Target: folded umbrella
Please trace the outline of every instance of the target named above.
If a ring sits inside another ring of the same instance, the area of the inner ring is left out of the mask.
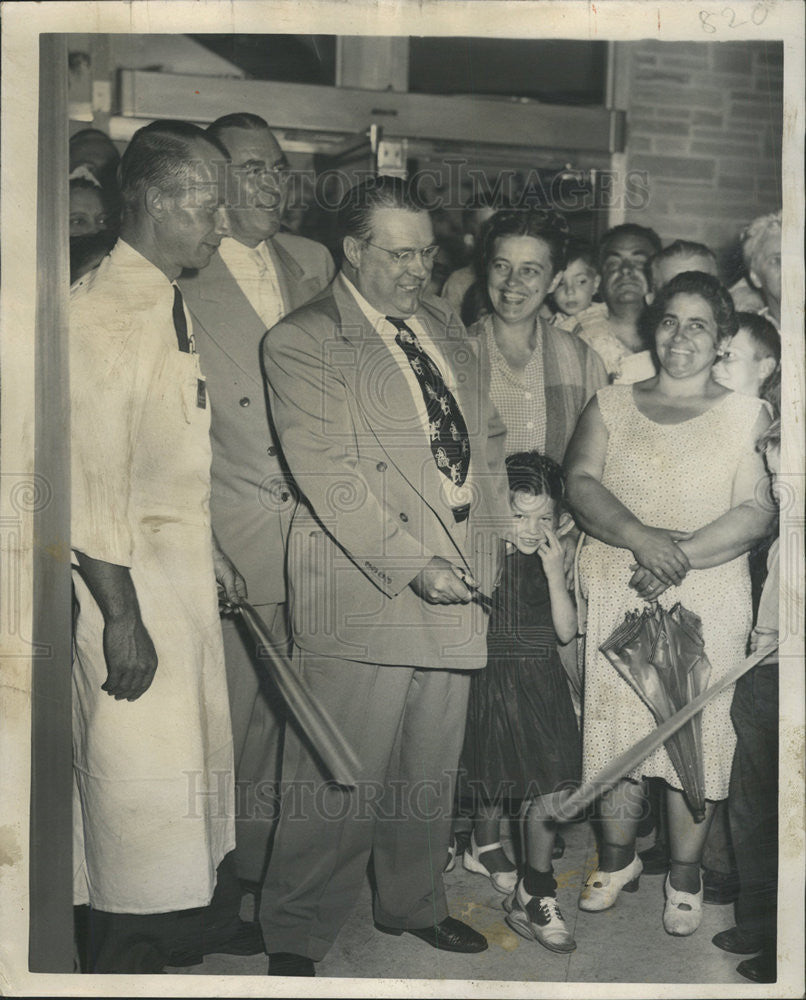
[[[698,695],[707,685],[711,668],[704,651],[701,619],[678,603],[669,612],[655,602],[640,613],[629,612],[625,620],[599,648],[649,708],[658,724],[662,723]],[[684,793],[695,818],[702,819],[705,813],[705,805],[701,716],[696,715],[664,742],[667,751],[680,780]]]
[[[712,667],[705,654],[701,620],[678,603],[668,612],[661,610],[661,625],[656,643],[650,658],[657,669],[675,710],[687,704],[707,687]],[[705,817],[705,799],[701,713],[694,717],[665,742],[666,749],[681,780],[684,792],[695,817],[699,821]],[[656,721],[663,722],[667,715]]]
[[[268,628],[249,602],[244,601],[230,608],[239,613],[256,641],[257,657],[264,664],[292,715],[336,783],[346,786],[355,787],[360,765],[355,753],[323,706],[317,702],[304,681],[294,669],[290,661],[278,648]]]

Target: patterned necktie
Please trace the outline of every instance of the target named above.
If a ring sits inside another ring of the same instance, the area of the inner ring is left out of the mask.
[[[428,415],[430,445],[437,467],[456,487],[464,484],[468,471],[470,459],[470,449],[467,428],[456,399],[446,385],[438,367],[423,349],[416,335],[401,318],[385,317],[398,331],[395,340],[404,352],[421,388]]]
[[[184,310],[183,299],[181,292],[178,286],[174,285],[173,321],[177,338],[178,349],[182,352],[186,353],[190,353],[190,340],[188,334],[187,322]]]

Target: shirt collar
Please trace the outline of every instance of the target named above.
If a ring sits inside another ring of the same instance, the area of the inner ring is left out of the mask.
[[[254,262],[256,253],[266,265],[271,265],[271,256],[265,240],[260,242],[254,247],[249,247],[232,237],[224,237],[219,246],[219,252],[225,263],[232,261],[240,261],[248,259]]]
[[[345,284],[355,299],[359,307],[370,322],[374,329],[378,329],[382,321],[387,322],[385,315],[372,306],[358,290],[354,283],[341,271],[341,277]]]
[[[125,271],[127,275],[131,277],[132,284],[139,288],[152,287],[157,291],[169,291],[173,294],[172,285],[176,283],[171,281],[164,272],[123,239],[119,238],[110,254],[111,259],[117,267]]]
[[[495,339],[492,314],[483,315],[484,328],[487,338],[487,343],[491,361],[507,374],[510,378],[519,383],[524,381],[536,366],[541,363],[544,338],[544,321],[540,316],[536,317],[536,346],[524,370],[523,376],[516,375],[512,370],[507,360],[501,351]]]

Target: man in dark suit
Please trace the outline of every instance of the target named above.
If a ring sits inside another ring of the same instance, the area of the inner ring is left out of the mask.
[[[486,664],[486,616],[479,593],[490,594],[494,581],[506,490],[499,448],[489,447],[505,430],[489,399],[489,364],[482,345],[471,343],[452,310],[441,300],[423,297],[435,252],[431,220],[400,179],[380,177],[359,185],[347,194],[338,214],[346,262],[331,287],[269,331],[263,349],[272,413],[284,455],[302,498],[292,518],[288,566],[295,663],[316,697],[328,709],[361,760],[356,790],[331,785],[309,747],[291,730],[286,737],[281,811],[259,915],[270,950],[270,975],[314,975],[314,962],[323,959],[357,898],[371,854],[374,868],[376,927],[392,934],[412,933],[442,951],[479,952],[488,946],[482,935],[449,915],[441,876],[449,839],[456,769],[463,738],[470,672]]]
[[[260,342],[267,329],[328,284],[335,270],[328,250],[314,241],[280,232],[288,164],[266,121],[252,114],[231,114],[217,120],[207,130],[232,156],[226,187],[229,231],[207,269],[186,273],[179,284],[194,320],[194,331],[211,399],[212,479],[211,511],[214,531],[246,582],[250,599],[280,642],[288,642],[284,564],[289,513],[293,503],[269,428],[260,365]],[[239,619],[224,619],[223,628],[238,785],[236,865],[240,878],[257,882],[262,876],[268,840],[276,807],[274,793],[279,774],[281,711],[270,688],[262,687],[249,638]]]

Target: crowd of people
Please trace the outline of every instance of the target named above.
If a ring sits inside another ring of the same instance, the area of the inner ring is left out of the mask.
[[[323,245],[283,228],[289,164],[265,120],[234,112],[207,127],[166,120],[140,128],[123,152],[93,129],[73,136],[70,160],[72,532],[75,604],[74,719],[76,927],[82,971],[152,973],[201,962],[205,954],[269,955],[269,975],[313,976],[354,906],[371,864],[374,924],[381,933],[413,935],[436,949],[478,954],[489,946],[483,934],[450,914],[442,877],[458,860],[501,891],[507,923],[519,934],[559,953],[578,947],[557,903],[554,867],[565,846],[550,806],[552,794],[590,779],[655,728],[653,715],[600,649],[635,608],[685,606],[699,621],[714,684],[753,651],[766,657],[701,710],[705,815],[693,812],[673,759],[662,745],[601,796],[595,811],[599,858],[581,887],[580,909],[604,912],[637,887],[645,865],[635,839],[650,810],[658,834],[653,859],[666,874],[663,927],[677,937],[697,931],[708,886],[703,854],[717,830],[736,887],[736,926],[714,937],[715,946],[746,957],[737,968],[748,980],[770,982],[776,976],[778,671],[776,478],[780,459],[780,212],[753,220],[741,234],[746,275],[729,290],[720,279],[713,249],[632,223],[615,226],[594,245],[571,236],[567,220],[552,208],[469,204],[473,258],[432,294],[437,245],[430,215],[403,179],[377,175],[350,188],[338,208],[339,268]],[[284,706],[238,609],[247,599],[265,621],[277,651],[330,715],[358,761],[354,787],[334,782],[311,736]],[[246,891],[256,893],[255,922],[239,916]],[[505,816],[517,831],[514,852],[501,841]]]

